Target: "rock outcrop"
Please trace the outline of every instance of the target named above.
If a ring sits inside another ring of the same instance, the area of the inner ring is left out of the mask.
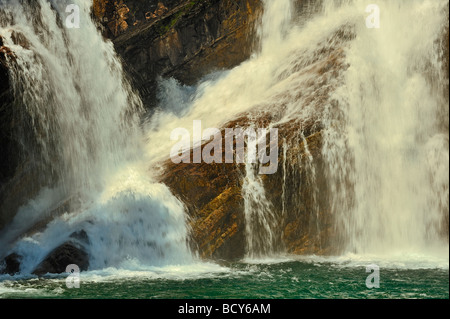
[[[291,90],[286,97],[280,95],[262,105],[257,105],[254,109],[225,125],[221,130],[224,137],[226,128],[268,127],[270,123],[278,123],[286,113],[286,104],[297,98],[298,112],[305,108],[309,108],[312,114],[310,118],[295,117],[291,120],[275,126],[278,130],[278,168],[275,174],[261,175],[262,184],[272,213],[276,216],[277,224],[273,232],[278,239],[274,243],[276,250],[296,254],[310,254],[327,255],[337,253],[342,247],[337,243],[341,242],[334,228],[335,223],[331,214],[326,166],[322,157],[323,127],[318,119],[325,105],[331,103],[331,97],[334,87],[339,84],[339,79],[348,67],[344,62],[345,54],[340,46],[328,45],[338,38],[350,40],[354,37],[351,28],[338,31],[324,42],[324,46],[318,48],[313,60],[303,61],[299,60],[297,77],[308,72],[312,80],[305,82],[300,81],[294,97]],[[193,245],[201,256],[208,258],[231,260],[243,258],[247,252],[246,237],[246,219],[244,213],[243,182],[246,175],[245,164],[185,164],[175,164],[167,160],[161,179],[188,208]],[[221,154],[224,163],[225,154]],[[236,142],[233,149],[236,151]],[[226,150],[223,144],[222,151]]]
[[[65,272],[68,265],[74,264],[78,266],[81,271],[86,271],[89,266],[89,257],[85,250],[85,245],[89,243],[89,240],[85,231],[83,230],[71,234],[70,239],[50,252],[40,264],[36,268],[33,272],[33,274],[40,276],[50,273],[61,273]]]
[[[202,257],[220,259],[232,260],[241,258],[245,252],[244,218],[243,201],[241,193],[241,179],[242,173],[237,165],[231,164],[174,164],[168,160],[166,164],[166,169],[162,179],[185,204],[189,214],[189,224],[191,231],[191,245],[194,250],[199,251]]]
[[[305,177],[312,173],[308,170],[309,156],[314,158],[315,183],[326,189],[326,179],[321,152],[321,131],[319,127],[310,127],[305,130],[309,134],[302,140],[290,123],[279,128],[279,164],[277,173],[261,176],[268,200],[275,215],[279,217],[280,223],[277,231],[280,236],[279,249],[295,254],[330,254],[339,249],[330,245],[335,235],[333,229],[333,221],[329,211],[326,190],[316,194],[311,189],[311,180]],[[245,164],[202,164],[186,163],[174,164],[170,160],[165,163],[166,168],[160,180],[168,185],[176,196],[185,203],[188,210],[191,233],[191,247],[198,252],[200,256],[217,260],[237,260],[243,258],[247,252],[243,193],[242,186],[245,175]],[[250,123],[246,117],[239,120],[239,126]],[[289,147],[284,153],[282,139],[289,142]],[[237,122],[232,122],[224,127],[234,128]]]
[[[192,84],[205,75],[215,70],[231,68],[247,59],[251,54],[255,36],[255,21],[260,17],[263,3],[259,0],[208,0],[186,1],[169,0],[158,2],[145,2],[133,0],[120,1],[94,0],[94,14],[107,30],[115,45],[116,50],[122,58],[134,85],[140,92],[146,106],[150,108],[156,104],[158,76],[173,77],[185,84]]]

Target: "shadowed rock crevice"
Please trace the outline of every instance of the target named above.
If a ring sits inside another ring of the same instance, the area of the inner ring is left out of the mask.
[[[0,263],[0,274],[8,274],[12,276],[20,272],[20,266],[22,258],[22,256],[21,256],[16,253],[12,253],[5,257],[2,263]]]

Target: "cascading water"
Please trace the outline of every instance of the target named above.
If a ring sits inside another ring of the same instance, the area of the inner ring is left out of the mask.
[[[66,241],[71,233],[82,229],[87,233],[90,243],[87,248],[90,259],[90,269],[99,269],[111,266],[117,267],[132,260],[155,266],[177,263],[188,263],[193,259],[187,245],[187,230],[183,205],[176,199],[164,185],[152,182],[148,176],[146,164],[139,161],[137,155],[143,141],[139,120],[142,109],[141,101],[124,78],[122,68],[115,54],[112,43],[104,40],[90,17],[91,2],[82,0],[70,1],[2,1],[0,34],[17,57],[12,61],[11,77],[17,107],[28,115],[37,143],[38,159],[52,169],[41,174],[56,174],[57,182],[51,189],[44,189],[39,196],[21,208],[10,226],[0,236],[0,254],[5,255],[11,248],[24,257],[21,273],[30,273],[49,251]],[[30,235],[14,244],[16,236],[34,224],[63,199],[72,198],[64,216],[57,217],[42,231]],[[80,9],[80,28],[65,28],[66,6],[75,3]]]
[[[326,109],[323,117],[326,135],[323,153],[329,164],[329,177],[333,199],[333,207],[338,229],[346,241],[346,250],[359,254],[370,253],[389,255],[390,251],[399,252],[421,252],[430,251],[436,246],[446,247],[440,240],[448,236],[448,226],[449,164],[448,121],[441,119],[448,116],[448,101],[443,93],[449,85],[443,66],[441,40],[448,13],[448,1],[379,1],[381,24],[379,29],[367,28],[363,19],[356,21],[355,17],[360,17],[367,4],[356,1],[336,6],[335,1],[327,1],[324,12],[337,24],[353,20],[356,37],[345,50],[348,65],[343,84],[333,93],[334,106]]]
[[[68,15],[65,11],[68,5],[74,3],[67,1],[38,1],[28,4],[15,1],[6,1],[2,8],[2,36],[17,56],[11,74],[15,98],[22,103],[19,107],[30,116],[31,127],[37,140],[39,154],[43,161],[55,171],[62,187],[69,192],[81,191],[88,194],[92,189],[101,185],[103,177],[108,175],[122,162],[132,157],[139,140],[138,116],[142,109],[140,100],[132,91],[128,83],[123,77],[122,68],[116,56],[111,42],[105,42],[99,35],[95,25],[89,18],[90,10],[90,1],[79,1],[81,20],[80,28],[65,28],[65,19]]]
[[[244,212],[246,227],[247,253],[246,257],[252,259],[270,256],[277,253],[277,243],[281,236],[277,231],[280,220],[280,216],[276,215],[271,204],[267,199],[262,181],[252,163],[245,163],[245,176],[242,188],[242,193],[244,201]]]
[[[275,115],[270,126],[292,125],[290,136],[285,139],[283,170],[288,167],[290,178],[305,178],[312,202],[308,225],[321,250],[321,218],[323,207],[328,207],[333,218],[336,250],[364,253],[385,252],[389,248],[399,251],[415,247],[422,251],[430,249],[430,242],[445,248],[440,239],[443,231],[445,243],[445,221],[448,217],[448,122],[439,123],[439,117],[448,115],[443,85],[448,82],[441,67],[441,49],[437,44],[445,25],[446,1],[420,1],[380,2],[383,23],[380,29],[370,29],[365,25],[367,4],[356,1],[342,1],[302,2],[302,19],[293,19],[294,6],[292,0],[265,1],[260,37],[261,48],[252,58],[233,70],[217,74],[194,88],[181,87],[171,80],[163,80],[162,85],[173,96],[183,97],[176,102],[184,105],[184,111],[164,110],[153,118],[150,127],[150,157],[157,159],[172,142],[168,140],[171,130],[178,127],[191,128],[193,120],[201,120],[204,127],[220,127],[240,114],[268,111]],[[276,214],[265,193],[263,180],[256,175],[255,165],[246,164],[242,191],[245,207],[248,257],[260,257],[284,252],[273,245],[282,235],[279,229],[280,219],[284,217],[288,206],[297,209],[304,200],[299,189],[292,189],[293,184],[284,172],[281,214]],[[304,130],[322,131],[323,140],[322,155],[327,185],[318,185],[316,159],[309,151]],[[290,165],[285,162],[291,150],[299,150],[297,165]],[[168,94],[162,94],[162,101],[169,101]],[[322,203],[326,191],[329,203]],[[294,170],[303,170],[299,176]]]
[[[282,200],[281,213],[277,215],[254,165],[246,163],[242,192],[245,210],[247,257],[260,258],[282,252],[280,224],[292,208],[300,210],[303,199],[292,178],[304,179],[311,196],[312,206],[308,226],[319,238],[322,193],[328,193],[330,211],[341,241],[331,244],[356,253],[384,253],[391,248],[399,252],[410,249],[424,251],[435,245],[446,249],[445,218],[448,226],[448,121],[441,119],[448,116],[447,98],[442,92],[448,80],[442,70],[439,40],[444,25],[448,1],[379,1],[382,17],[380,29],[368,29],[365,24],[366,4],[356,1],[311,1],[302,1],[304,15],[296,20],[292,0],[264,1],[264,14],[260,31],[260,50],[250,59],[234,69],[213,74],[194,87],[181,86],[173,79],[161,80],[160,106],[146,125],[146,142],[141,137],[137,121],[141,105],[125,80],[110,43],[104,42],[88,17],[89,8],[83,0],[73,1],[82,8],[82,29],[67,30],[57,22],[64,13],[64,5],[57,1],[39,0],[35,6],[25,2],[6,7],[16,18],[1,26],[0,33],[17,56],[17,65],[12,76],[16,89],[32,119],[43,159],[55,167],[61,183],[53,190],[43,190],[41,195],[20,210],[13,224],[19,225],[31,216],[47,209],[69,194],[80,193],[82,204],[50,223],[46,230],[18,242],[14,249],[28,258],[23,272],[29,271],[53,248],[64,241],[73,230],[85,229],[90,239],[89,251],[92,269],[131,265],[135,259],[154,266],[192,261],[186,242],[188,234],[183,206],[164,185],[153,182],[147,168],[156,167],[169,156],[173,142],[169,139],[174,128],[192,129],[193,121],[201,120],[202,128],[220,127],[238,116],[252,114],[256,118],[264,111],[274,112],[270,127],[287,127],[288,134],[283,137],[281,177]],[[318,185],[320,172],[308,143],[308,131],[320,131],[323,141],[321,154],[328,185]],[[13,43],[11,30],[19,30],[28,45]],[[188,146],[195,146],[203,138],[190,131],[193,139]],[[140,146],[145,152],[145,161],[137,161]],[[33,26],[28,16],[40,22]]]
[[[448,96],[448,76],[444,68],[443,38],[448,16],[448,1],[383,1],[379,3],[382,23],[380,28],[369,28],[365,22],[369,14],[366,10],[368,4],[358,1],[323,1],[322,13],[299,29],[293,24],[282,45],[273,49],[283,61],[275,74],[287,81],[278,83],[279,90],[289,99],[283,115],[276,125],[295,119],[306,121],[312,118],[324,128],[322,155],[326,168],[330,208],[338,235],[333,244],[342,248],[344,252],[385,255],[403,253],[431,253],[435,248],[437,254],[448,255],[448,197],[449,193]],[[313,205],[309,227],[317,236],[320,231],[317,193],[327,191],[316,186],[316,170],[304,134],[300,132],[304,146],[306,179]],[[316,57],[334,51],[342,62],[333,64],[341,70],[330,77],[325,77],[322,83],[317,78],[310,82],[305,76]],[[278,17],[286,17],[285,10],[278,9],[272,13]],[[304,96],[295,96],[295,89],[304,92]],[[287,51],[292,53],[292,58],[284,58]]]
[[[167,156],[167,149],[175,143],[169,139],[171,131],[177,128],[183,128],[188,130],[192,139],[188,147],[195,147],[206,140],[200,134],[196,134],[192,128],[194,121],[201,121],[202,129],[211,128],[219,128],[240,114],[244,114],[260,103],[273,99],[273,95],[280,91],[274,86],[277,81],[274,77],[280,62],[277,58],[287,53],[281,44],[285,43],[292,17],[292,1],[287,0],[279,1],[264,1],[264,13],[259,31],[260,41],[260,50],[254,57],[231,70],[217,73],[206,79],[196,87],[187,87],[179,85],[172,79],[162,80],[160,96],[161,107],[148,124],[148,156],[155,165]],[[281,233],[279,228],[281,216],[276,215],[270,202],[267,200],[261,178],[258,174],[258,165],[246,162],[243,180],[242,196],[244,200],[244,208],[247,252],[245,257],[252,258],[258,258],[270,256],[280,252]],[[217,108],[217,100],[222,104]]]

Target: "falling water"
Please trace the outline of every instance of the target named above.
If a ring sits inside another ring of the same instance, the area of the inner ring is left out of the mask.
[[[245,176],[242,188],[242,193],[244,201],[244,212],[246,228],[247,253],[246,257],[252,259],[270,256],[276,253],[277,243],[281,236],[277,233],[278,225],[280,221],[280,217],[275,214],[272,204],[267,199],[264,187],[261,178],[254,167],[251,163],[245,163]]]
[[[1,35],[16,57],[11,63],[11,77],[17,108],[30,118],[30,125],[36,139],[34,152],[38,153],[37,160],[42,162],[50,169],[40,173],[50,175],[56,174],[56,182],[48,189],[43,189],[39,195],[20,208],[14,220],[0,236],[0,255],[6,255],[11,249],[25,257],[21,267],[22,273],[30,273],[49,251],[66,241],[72,232],[83,230],[87,233],[89,240],[88,250],[91,270],[113,266],[117,267],[133,261],[150,265],[160,265],[191,262],[192,257],[187,246],[187,230],[183,205],[172,195],[166,186],[151,181],[145,161],[141,161],[137,155],[143,145],[142,133],[139,123],[142,107],[141,102],[124,77],[121,65],[114,51],[112,42],[104,40],[90,16],[92,2],[83,0],[59,1],[40,0],[36,1],[1,1]],[[14,244],[16,237],[34,225],[68,197],[70,205],[50,222],[46,228],[33,231]],[[80,9],[80,28],[66,28],[67,4],[76,4]]]
[[[430,250],[448,236],[448,226],[449,164],[448,121],[441,119],[448,116],[448,101],[443,94],[448,79],[443,68],[441,40],[448,13],[448,1],[378,1],[381,12],[380,29],[367,28],[363,19],[356,21],[352,18],[364,12],[365,4],[357,1],[335,6],[334,1],[327,1],[326,13],[333,17],[340,15],[354,22],[355,38],[346,49],[346,61],[349,65],[344,82],[333,94],[334,107],[327,108],[323,119],[326,126],[324,154],[330,165],[329,179],[333,196],[334,213],[337,217],[338,229],[347,241],[346,250],[356,253],[376,253],[387,254],[391,251],[416,252]]]
[[[440,42],[448,13],[448,0],[378,1],[381,11],[381,25],[379,29],[366,28],[366,3],[361,1],[302,1],[305,12],[296,19],[293,0],[264,1],[264,14],[260,30],[260,48],[252,58],[231,70],[212,74],[194,87],[186,87],[171,79],[161,80],[161,105],[146,125],[146,141],[142,141],[137,123],[140,103],[124,78],[110,42],[104,42],[88,17],[89,7],[81,0],[74,1],[82,8],[82,29],[65,30],[58,21],[65,11],[61,2],[38,0],[38,6],[11,4],[7,8],[18,18],[1,26],[0,33],[17,56],[17,64],[13,78],[16,90],[32,119],[43,159],[55,167],[64,189],[74,193],[86,188],[91,194],[82,206],[53,221],[45,231],[18,243],[16,249],[30,260],[23,264],[36,265],[48,251],[63,241],[72,230],[85,229],[91,240],[90,255],[94,269],[131,263],[135,259],[151,264],[183,263],[192,258],[186,246],[187,231],[184,207],[164,185],[153,182],[147,168],[154,167],[168,158],[174,141],[170,140],[171,130],[181,127],[190,130],[194,121],[201,120],[202,128],[220,127],[239,116],[251,114],[257,118],[264,111],[272,112],[271,128],[287,126],[292,134],[284,137],[282,173],[282,216],[293,203],[300,204],[304,200],[290,177],[305,178],[315,207],[321,193],[328,193],[328,203],[340,241],[331,244],[358,254],[413,250],[423,252],[434,246],[448,247],[448,174],[449,170],[448,127],[448,96],[442,93],[449,85],[443,68]],[[248,257],[262,257],[279,252],[280,222],[254,164],[245,164],[242,193],[244,200]],[[309,148],[307,131],[321,131],[323,147],[321,152],[327,184],[324,188],[318,184],[316,160]],[[43,191],[44,197],[30,202],[17,216],[18,223],[47,204],[47,192]],[[320,234],[319,211],[312,209],[309,228]],[[19,30],[27,41],[23,44],[14,43],[11,30]],[[145,163],[138,161],[135,156],[140,144],[144,152]],[[289,163],[293,151],[297,153],[297,166]]]
[[[88,193],[95,187],[100,186],[104,178],[122,162],[130,157],[139,142],[138,117],[142,107],[140,100],[132,91],[128,82],[124,79],[121,65],[115,55],[112,43],[103,41],[90,17],[90,1],[78,1],[81,17],[80,28],[68,28],[64,26],[68,14],[65,10],[70,1],[39,1],[28,3],[13,1],[7,1],[2,7],[2,34],[6,44],[14,51],[17,58],[12,65],[12,82],[16,100],[21,102],[20,109],[29,115],[31,127],[37,140],[39,156],[57,175],[61,185],[69,192],[82,191]]]
[[[148,150],[156,158],[164,148],[161,141],[170,145],[168,138],[170,130],[177,127],[190,128],[193,120],[201,120],[205,127],[219,127],[240,114],[250,111],[257,116],[259,110],[274,113],[273,127],[296,123],[292,130],[299,139],[287,136],[288,154],[302,143],[300,166],[282,164],[291,170],[290,175],[306,179],[314,203],[309,215],[311,233],[320,235],[319,204],[329,207],[338,236],[332,244],[346,251],[364,253],[416,248],[422,251],[432,243],[442,247],[440,238],[445,236],[445,221],[448,217],[448,122],[442,119],[449,115],[444,92],[446,80],[442,65],[442,52],[439,42],[444,28],[448,1],[380,1],[381,29],[370,29],[365,25],[367,4],[360,1],[322,1],[321,6],[309,1],[303,3],[301,18],[293,19],[294,6],[292,1],[266,1],[260,32],[261,48],[254,57],[232,70],[217,74],[194,88],[183,87],[167,80],[162,82],[171,87],[170,92],[183,92],[191,97],[183,99],[184,113],[164,111],[155,118],[149,139],[153,148]],[[248,255],[273,253],[273,238],[281,235],[271,221],[275,213],[266,195],[262,179],[255,174],[255,165],[246,164],[243,191],[245,205]],[[327,185],[317,185],[315,159],[309,151],[304,130],[308,125],[315,131],[322,130],[323,142],[322,149]],[[284,177],[282,188],[293,194],[282,197],[301,205],[300,191],[285,185],[295,185]],[[329,204],[319,203],[319,198],[327,191]],[[304,171],[300,176],[291,171],[300,169]],[[285,210],[289,203],[283,202],[281,210]],[[216,100],[222,103],[216,108]]]

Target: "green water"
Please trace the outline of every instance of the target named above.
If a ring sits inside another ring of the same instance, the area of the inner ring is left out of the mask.
[[[356,298],[409,299],[413,298],[426,299],[430,298],[449,299],[449,269],[406,269],[380,268],[380,288],[366,288],[367,273],[365,267],[353,266],[347,267],[340,264],[297,261],[290,261],[273,264],[259,264],[237,263],[210,271],[200,272],[190,276],[185,269],[179,274],[173,268],[170,276],[161,271],[139,271],[130,273],[118,270],[113,274],[91,272],[83,273],[80,278],[80,288],[67,289],[65,276],[52,276],[44,278],[18,278],[7,276],[0,277],[0,298],[92,298],[185,299],[201,299],[205,298],[234,299],[248,298],[252,299],[267,298],[276,299],[333,298],[331,299]]]

